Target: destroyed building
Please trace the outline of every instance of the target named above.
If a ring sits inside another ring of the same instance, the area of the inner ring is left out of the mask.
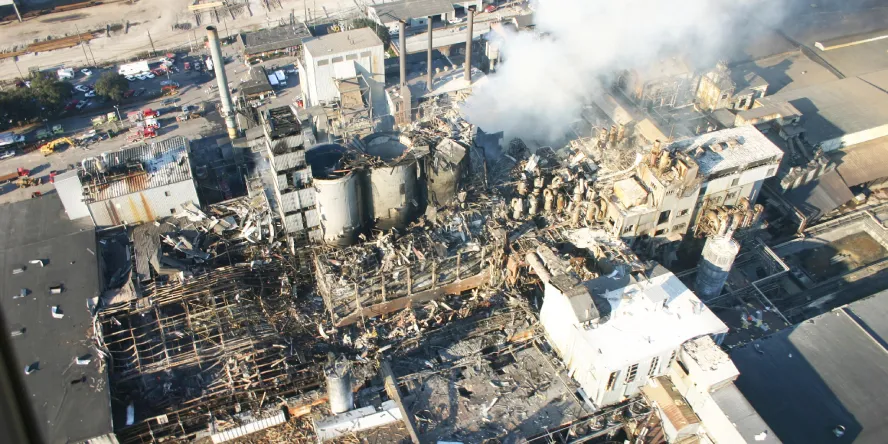
[[[646,66],[628,70],[622,73],[617,81],[617,86],[638,106],[644,108],[678,108],[693,104],[699,81],[699,76],[688,62],[682,57],[677,56],[662,59]]]
[[[188,140],[183,137],[174,137],[163,141],[141,144],[114,152],[106,152],[97,157],[84,159],[76,170],[76,179],[72,171],[55,185],[70,218],[88,213],[97,227],[105,227],[153,221],[158,218],[176,214],[181,204],[189,202],[200,204],[193,176]]]
[[[734,77],[726,62],[718,62],[715,68],[704,73],[700,78],[700,83],[696,93],[697,103],[702,110],[713,111],[720,109],[749,110],[754,106],[756,100],[765,96],[769,85],[764,79],[754,73],[747,73],[741,77]]]

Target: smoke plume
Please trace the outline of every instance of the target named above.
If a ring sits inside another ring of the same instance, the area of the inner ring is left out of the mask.
[[[535,6],[536,33],[510,33],[499,42],[504,60],[486,82],[476,89],[463,108],[464,117],[488,133],[504,131],[507,138],[516,137],[546,141],[556,140],[565,134],[571,122],[578,118],[584,104],[611,84],[619,70],[640,68],[667,57],[680,56],[699,67],[713,65],[717,60],[727,58],[729,51],[747,42],[750,36],[779,20],[782,0],[540,0]]]

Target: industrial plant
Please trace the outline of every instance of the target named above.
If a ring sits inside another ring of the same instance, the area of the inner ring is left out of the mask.
[[[22,164],[0,187],[0,247],[4,277],[0,282],[0,315],[5,329],[0,380],[9,389],[10,442],[141,444],[168,442],[225,443],[682,443],[881,442],[885,395],[888,236],[887,151],[888,62],[852,63],[851,59],[884,52],[886,31],[817,33],[811,25],[750,25],[747,6],[708,6],[693,0],[688,15],[724,14],[724,28],[755,28],[744,49],[686,45],[712,29],[649,0],[630,22],[622,5],[602,12],[572,0],[561,10],[542,4],[409,0],[357,6],[284,7],[282,1],[217,3],[194,1],[172,26],[182,46],[159,52],[152,37],[150,56],[130,58],[118,81],[149,85],[101,100],[91,129],[68,134],[91,105],[62,110],[34,142],[12,134],[0,140],[11,151],[0,162]],[[92,71],[83,67],[76,91],[90,98]],[[13,1],[21,26],[40,14]],[[245,27],[260,6],[268,23]],[[606,30],[626,45],[594,40]]]

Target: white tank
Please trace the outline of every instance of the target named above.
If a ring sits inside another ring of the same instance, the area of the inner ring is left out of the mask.
[[[719,296],[725,284],[734,261],[739,251],[740,247],[736,241],[729,237],[711,237],[706,241],[697,271],[695,290],[698,297],[702,300],[706,301]]]
[[[370,218],[376,222],[376,228],[381,230],[404,229],[415,217],[419,203],[419,196],[417,182],[417,161],[412,154],[404,154],[408,149],[409,141],[403,140],[395,133],[377,133],[364,138],[367,154],[378,157],[384,163],[369,170],[368,207]]]
[[[310,148],[306,153],[306,161],[311,166],[318,210],[320,215],[324,241],[329,244],[343,246],[353,245],[356,241],[358,233],[363,229],[364,214],[360,190],[360,174],[353,172],[343,171],[343,160],[347,152],[346,148],[336,144],[325,144]]]

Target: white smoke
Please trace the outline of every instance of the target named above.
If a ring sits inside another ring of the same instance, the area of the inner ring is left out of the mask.
[[[536,33],[510,33],[501,43],[504,61],[482,86],[478,87],[462,108],[465,118],[488,133],[504,131],[507,138],[520,137],[542,140],[554,140],[564,135],[570,123],[576,119],[590,98],[611,84],[618,70],[641,67],[666,57],[681,56],[698,65],[711,64],[725,56],[728,48],[747,41],[753,31],[760,31],[763,25],[773,24],[779,17],[781,0],[539,0],[535,6]]]

